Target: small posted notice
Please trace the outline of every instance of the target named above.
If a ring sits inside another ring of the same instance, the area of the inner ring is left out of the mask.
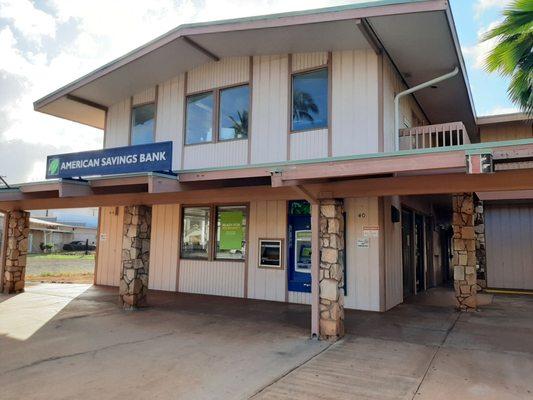
[[[361,239],[357,239],[357,243],[356,244],[358,248],[369,248],[369,239],[367,238],[363,238]]]
[[[368,238],[375,238],[379,237],[379,226],[363,226],[362,230],[363,236],[363,237]]]

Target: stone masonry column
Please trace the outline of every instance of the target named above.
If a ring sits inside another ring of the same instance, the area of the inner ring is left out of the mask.
[[[152,212],[151,207],[142,205],[136,206],[126,206],[124,212],[123,235],[122,260],[122,269],[119,290],[119,300],[124,309],[135,309],[146,304],[146,299],[148,288],[149,256],[150,246],[151,224],[151,218]]]
[[[471,311],[476,310],[477,306],[476,246],[476,236],[474,228],[474,197],[472,193],[453,194],[453,261],[454,285],[457,308],[462,311]]]
[[[344,231],[343,200],[327,199],[329,200],[322,200],[320,206],[320,261],[319,280],[320,320],[319,324],[320,330],[320,337],[324,339],[335,339],[344,336],[344,293],[343,289],[344,283]]]
[[[24,291],[25,279],[25,274],[28,246],[29,222],[29,213],[24,211],[11,211],[5,214],[7,221],[7,232],[5,232],[7,242],[5,260],[3,282],[3,290],[5,294],[18,293]]]
[[[476,236],[476,249],[477,271],[477,279],[478,289],[481,290],[486,289],[487,285],[487,280],[486,273],[487,269],[486,256],[486,246],[485,229],[484,206],[482,201],[476,198],[475,204],[474,225]]]

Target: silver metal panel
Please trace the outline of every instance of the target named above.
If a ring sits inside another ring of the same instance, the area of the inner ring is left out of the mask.
[[[519,205],[488,205],[485,210],[485,226],[487,257],[487,280],[488,286],[493,288],[524,289],[533,290],[533,204],[521,204]]]

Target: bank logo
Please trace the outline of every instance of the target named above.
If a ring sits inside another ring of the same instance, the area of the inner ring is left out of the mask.
[[[59,158],[51,158],[48,165],[48,174],[51,175],[58,175],[59,173],[60,162]]]

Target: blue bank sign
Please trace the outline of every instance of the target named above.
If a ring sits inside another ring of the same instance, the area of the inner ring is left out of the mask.
[[[172,141],[142,145],[138,145],[100,150],[47,156],[47,162],[46,179],[61,178],[69,178],[86,176],[120,174],[140,172],[156,172],[171,171],[172,167]]]

